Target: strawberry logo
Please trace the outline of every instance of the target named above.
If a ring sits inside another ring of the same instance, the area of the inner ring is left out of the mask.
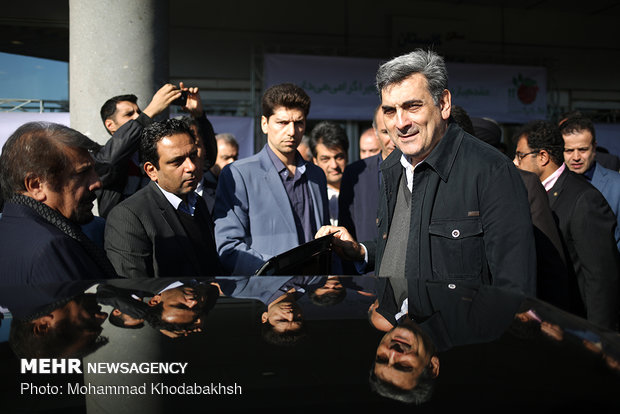
[[[513,78],[513,83],[517,89],[517,96],[520,101],[524,104],[530,104],[535,101],[539,88],[537,84],[536,80],[530,78],[524,77],[519,73],[518,77]]]

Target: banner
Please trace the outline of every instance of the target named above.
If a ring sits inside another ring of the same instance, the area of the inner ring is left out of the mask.
[[[470,117],[486,117],[491,118],[501,123],[525,123],[532,120],[547,118],[546,82],[546,69],[538,67],[475,64],[448,63],[449,86],[452,96],[452,103],[465,109]]]
[[[300,86],[308,93],[312,100],[309,119],[370,120],[379,100],[374,84],[376,72],[382,61],[377,59],[267,54],[265,58],[264,70],[265,88],[280,83],[291,82]],[[471,117],[490,117],[501,123],[523,123],[533,119],[546,119],[546,68],[537,67],[454,63],[447,63],[449,78],[449,88],[452,93],[454,103],[464,108]]]
[[[375,87],[375,74],[382,61],[375,59],[289,55],[266,54],[264,61],[264,88],[287,82],[293,83],[303,88],[308,94],[312,100],[310,112],[308,118],[313,119],[361,120],[366,121],[372,120],[375,109],[380,102]]]

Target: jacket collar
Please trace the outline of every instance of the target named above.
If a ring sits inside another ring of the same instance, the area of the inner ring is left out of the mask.
[[[443,181],[447,181],[452,167],[454,163],[458,150],[463,139],[464,132],[456,123],[450,123],[446,132],[426,159],[422,163],[431,167],[440,177]],[[403,153],[397,148],[380,164],[380,169],[384,171],[398,166],[400,169],[400,159]]]

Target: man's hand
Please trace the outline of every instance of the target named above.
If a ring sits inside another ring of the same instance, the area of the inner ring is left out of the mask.
[[[198,87],[194,87],[186,88],[181,81],[179,85],[181,90],[189,92],[188,93],[186,105],[182,109],[190,113],[192,117],[197,118],[203,116],[203,109],[200,97],[198,90]]]
[[[172,84],[166,84],[156,92],[148,106],[144,109],[144,113],[151,118],[153,118],[161,113],[167,109],[173,101],[181,96],[181,90]]]
[[[353,238],[345,227],[331,226],[323,226],[316,232],[315,239],[332,233],[334,237],[333,242],[334,251],[342,258],[346,260],[357,261],[363,261],[365,256],[365,248],[361,245]]]

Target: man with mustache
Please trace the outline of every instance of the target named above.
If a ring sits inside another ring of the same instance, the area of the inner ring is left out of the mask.
[[[443,58],[433,52],[420,49],[387,62],[379,68],[376,78],[381,100],[381,113],[388,133],[396,148],[381,164],[381,187],[377,218],[378,238],[360,246],[343,227],[323,227],[316,235],[320,236],[337,231],[333,242],[346,259],[367,260],[378,275],[440,281],[465,280],[478,284],[488,284],[534,295],[536,283],[536,262],[533,230],[526,190],[517,170],[510,160],[495,149],[462,130],[456,123],[450,123],[451,107],[451,92],[447,89],[448,75]]]
[[[614,236],[618,248],[620,251],[620,173],[606,168],[596,160],[597,153],[596,151],[597,145],[594,126],[591,120],[581,115],[575,115],[561,121],[560,128],[564,142],[564,161],[568,169],[585,178],[601,192],[611,208],[617,220]]]
[[[80,225],[91,221],[95,189],[102,187],[90,152],[97,149],[93,141],[77,131],[63,125],[40,122],[30,122],[19,127],[6,142],[0,156],[0,187],[6,202],[0,222],[0,284],[9,285],[46,283],[60,281],[117,277],[102,249],[94,244],[81,230]]]
[[[171,119],[155,123],[144,129],[139,148],[140,160],[151,183],[113,208],[108,215],[105,232],[105,249],[110,260],[120,276],[131,278],[146,277],[195,277],[219,274],[220,268],[214,242],[212,221],[204,200],[194,192],[202,177],[203,170],[202,159],[198,154],[198,148],[192,131],[183,120]]]

